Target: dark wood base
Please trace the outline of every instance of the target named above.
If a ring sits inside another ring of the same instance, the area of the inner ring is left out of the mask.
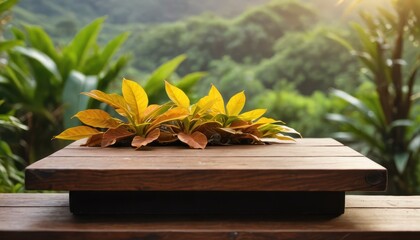
[[[322,215],[337,216],[344,213],[345,199],[345,192],[298,192],[244,191],[70,191],[70,211],[74,214],[80,215],[93,214],[199,214],[236,215],[248,214],[265,215]]]

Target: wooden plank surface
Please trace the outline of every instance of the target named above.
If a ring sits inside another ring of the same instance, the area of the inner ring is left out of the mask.
[[[26,194],[31,196],[9,194],[0,196],[0,239],[16,240],[23,239],[35,240],[40,239],[127,239],[233,239],[239,240],[244,239],[326,239],[420,239],[420,196],[407,196],[403,197],[385,196],[346,196],[346,212],[337,218],[315,217],[274,217],[266,216],[240,217],[220,216],[216,217],[196,216],[125,216],[77,217],[69,213],[68,207],[62,205],[68,194]],[[38,202],[51,202],[34,206],[31,201]],[[15,202],[14,206],[10,206],[11,202]]]
[[[259,145],[211,146],[204,150],[195,150],[189,149],[184,146],[163,146],[149,147],[144,150],[136,151],[130,148],[99,148],[81,147],[79,141],[33,164],[26,169],[26,189],[41,190],[115,190],[128,191],[132,190],[167,191],[187,190],[198,191],[216,190],[229,191],[375,191],[386,190],[386,169],[363,156],[359,153],[332,139],[299,139],[296,143]]]
[[[349,147],[341,146],[298,146],[290,144],[275,144],[271,145],[244,145],[222,146],[210,146],[203,150],[199,149],[190,149],[183,146],[163,146],[147,147],[143,150],[136,151],[128,147],[110,147],[106,148],[92,147],[81,147],[65,148],[51,155],[57,157],[73,157],[77,156],[90,157],[102,157],[106,156],[129,157],[174,157],[191,158],[212,157],[223,158],[234,157],[319,157],[353,157],[362,155]]]

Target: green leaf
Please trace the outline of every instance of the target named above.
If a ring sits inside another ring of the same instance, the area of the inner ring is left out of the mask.
[[[105,18],[102,17],[95,20],[78,32],[77,34],[68,46],[62,51],[66,54],[69,52],[74,52],[77,57],[76,61],[79,67],[83,67],[86,63],[86,58],[88,51],[92,49],[95,44]]]
[[[351,25],[358,35],[358,37],[365,51],[370,55],[372,59],[377,59],[378,57],[378,55],[376,47],[374,42],[372,38],[369,34],[365,29],[364,27],[357,23],[352,23]]]
[[[8,50],[12,48],[23,44],[23,41],[17,40],[12,40],[8,41],[4,41],[0,42],[0,52],[2,52]]]
[[[27,48],[18,46],[18,47],[13,48],[13,51],[17,52],[25,56],[38,62],[39,63],[47,70],[59,81],[61,81],[61,76],[55,63],[50,57],[43,53],[38,50],[31,48]]]
[[[366,130],[364,126],[359,124],[353,120],[340,114],[327,114],[325,119],[332,121],[340,123],[344,125],[348,128],[350,133],[357,137],[368,144],[370,146],[375,146],[382,151],[386,151],[385,147],[382,142],[379,141],[367,131]]]
[[[9,10],[15,5],[17,4],[18,0],[5,0],[1,2],[0,3],[0,13],[2,13]]]
[[[85,72],[85,74],[98,74],[102,71],[103,71],[106,66],[114,55],[119,49],[124,42],[125,42],[129,35],[129,33],[122,33],[113,39],[109,42],[108,43],[101,52],[92,56],[86,61],[86,65],[83,68],[83,72]]]
[[[173,59],[163,64],[155,70],[146,82],[145,86],[144,87],[145,90],[148,94],[150,96],[157,94],[164,89],[164,80],[168,80],[168,79],[174,72],[182,62],[186,59],[186,55],[179,55]]]
[[[25,28],[27,35],[28,40],[30,43],[32,48],[34,48],[47,55],[53,60],[56,62],[58,58],[57,51],[50,36],[40,27],[38,26],[30,26],[26,25]]]
[[[111,82],[117,78],[120,73],[120,72],[127,64],[130,59],[131,58],[127,55],[122,55],[118,60],[109,66],[104,76],[99,78],[98,83],[97,89],[99,90],[106,91]],[[93,108],[93,104],[88,107]]]
[[[341,37],[336,34],[332,33],[328,33],[327,36],[329,39],[333,40],[338,43],[342,45],[342,46],[346,48],[350,51],[354,51],[354,50],[353,46],[350,43],[350,42]]]
[[[89,98],[79,93],[84,92],[88,92],[94,89],[96,89],[98,81],[96,76],[86,76],[81,73],[76,71],[72,71],[69,76],[64,87],[63,93],[64,115],[64,127],[67,128],[75,126],[80,122],[70,119],[78,112],[84,110],[88,107]]]
[[[410,156],[408,152],[403,152],[405,153],[399,153],[394,155],[394,162],[397,170],[399,174],[403,174],[407,165],[409,159],[409,155]]]
[[[370,123],[375,126],[375,128],[379,130],[382,129],[381,125],[378,118],[371,109],[368,108],[363,102],[347,93],[343,91],[335,89],[334,88],[331,92],[334,96],[338,97],[350,104],[351,106],[355,108],[361,113],[364,120]]]
[[[190,92],[192,87],[201,79],[207,75],[207,73],[205,72],[193,72],[195,73],[191,73],[185,76],[178,82],[174,85],[176,86],[185,92],[188,93]]]

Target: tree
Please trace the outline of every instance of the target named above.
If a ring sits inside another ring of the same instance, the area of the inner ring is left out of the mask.
[[[279,84],[284,85],[285,83],[294,85],[299,92],[304,94],[309,95],[318,90],[326,92],[332,87],[350,90],[355,88],[360,81],[357,81],[359,75],[358,62],[348,55],[347,51],[326,37],[327,33],[336,32],[348,37],[348,32],[341,30],[336,27],[318,26],[315,29],[303,32],[292,32],[287,34],[276,43],[275,48],[276,54],[271,58],[263,61],[256,69],[256,78],[260,80],[266,88],[275,88]]]
[[[367,70],[367,76],[375,87],[374,95],[356,98],[342,91],[335,91],[336,95],[349,103],[359,114],[355,117],[349,117],[341,115],[331,115],[330,118],[343,124],[347,131],[343,135],[350,140],[363,143],[367,146],[366,153],[386,167],[390,175],[391,183],[389,192],[411,194],[420,192],[420,175],[418,171],[420,163],[420,122],[413,115],[413,106],[419,98],[415,93],[418,78],[417,74],[420,68],[420,53],[419,49],[420,35],[420,2],[416,0],[392,0],[392,9],[386,9],[378,6],[376,14],[361,11],[363,25],[356,23],[351,24],[360,42],[360,46],[356,46],[337,36],[332,37],[352,51]]]

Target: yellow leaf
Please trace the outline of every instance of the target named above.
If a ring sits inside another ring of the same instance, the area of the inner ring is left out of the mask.
[[[83,92],[81,93],[85,95],[107,104],[116,109],[118,113],[124,116],[124,112],[126,114],[129,114],[127,104],[124,98],[121,96],[117,94],[108,94],[103,92],[99,90],[93,90],[89,92]]]
[[[171,109],[166,112],[165,113],[158,116],[152,123],[150,127],[150,129],[152,129],[158,125],[162,123],[170,121],[183,119],[189,115],[189,113],[187,109],[179,107],[177,107],[172,109]]]
[[[242,92],[244,91],[240,92],[231,97],[231,98],[227,104],[226,106],[227,114],[230,116],[237,116],[242,110],[244,106],[246,100],[244,92]]]
[[[86,126],[76,126],[78,127],[73,127],[68,129],[64,131],[58,135],[54,137],[55,139],[72,140],[77,140],[92,136],[93,135],[95,135],[101,133],[101,132],[93,128]]]
[[[280,140],[293,141],[295,142],[296,141],[293,137],[287,136],[279,133],[275,135],[276,138]]]
[[[217,114],[221,113],[222,114],[226,114],[225,110],[224,101],[222,96],[218,90],[213,84],[208,94],[209,97],[215,101],[212,107],[212,110]]]
[[[215,101],[208,96],[206,96],[202,98],[194,105],[194,107],[192,111],[195,114],[197,114],[201,115],[207,113],[212,107],[214,105]],[[195,111],[198,110],[197,112]]]
[[[180,89],[175,86],[172,85],[166,81],[165,82],[165,86],[166,92],[168,96],[177,106],[186,108],[188,109],[190,105],[190,101],[187,95]]]
[[[133,140],[132,141],[131,146],[136,148],[137,149],[142,148],[140,147],[145,146],[150,143],[154,141],[159,138],[160,134],[160,130],[157,128],[154,129],[154,130],[149,133],[148,133],[146,137],[139,136],[135,136]]]
[[[108,113],[102,110],[98,109],[90,109],[82,111],[81,111],[77,113],[74,117],[77,117],[81,122],[85,124],[93,127],[104,128],[115,128],[122,124],[120,120],[112,118]]]
[[[131,112],[136,116],[137,122],[140,122],[140,114],[147,108],[148,104],[148,97],[146,93],[142,87],[137,83],[133,81],[125,79],[123,79],[122,88],[122,90],[123,96],[125,100],[130,108]]]
[[[259,124],[269,124],[278,122],[277,120],[270,118],[263,117],[261,118],[257,121],[254,123]]]
[[[177,137],[178,137],[179,140],[187,144],[190,148],[203,149],[206,147],[207,143],[207,138],[203,133],[196,131],[195,133],[189,134],[182,132],[178,133]]]
[[[259,118],[263,115],[264,115],[267,110],[265,109],[256,109],[244,113],[240,115],[239,114],[239,119],[240,118],[247,121],[252,121]]]

